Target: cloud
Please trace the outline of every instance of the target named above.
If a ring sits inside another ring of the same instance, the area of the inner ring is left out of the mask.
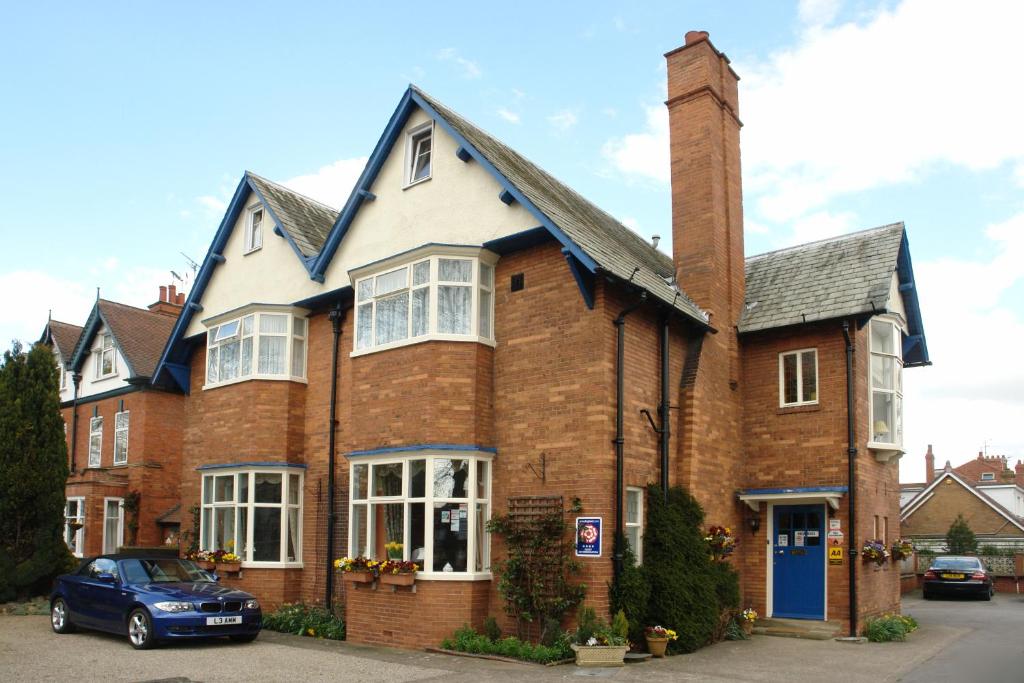
[[[222,214],[226,211],[227,205],[227,201],[217,197],[209,195],[197,197],[197,202],[206,209],[215,214]]]
[[[519,124],[521,120],[519,114],[510,111],[504,108],[499,108],[496,113],[503,119],[508,122],[515,124]]]
[[[838,13],[841,5],[841,0],[800,0],[798,7],[798,15],[801,22],[811,26],[822,26],[831,23]]]
[[[670,178],[668,111],[663,105],[653,105],[645,108],[646,114],[646,125],[643,131],[611,139],[602,146],[602,155],[620,172],[628,176],[632,176],[667,184]]]
[[[462,57],[455,48],[444,48],[436,53],[436,59],[445,62],[452,62],[461,67],[464,77],[468,79],[479,79],[482,75],[482,71],[478,65],[473,61]]]
[[[573,111],[566,109],[547,117],[548,122],[556,129],[564,132],[574,127],[578,122],[578,117]]]
[[[367,162],[367,157],[357,157],[348,159],[342,159],[322,167],[313,173],[299,176],[286,180],[282,184],[288,188],[317,200],[338,210],[349,197],[357,179],[362,172]]]
[[[791,226],[791,233],[786,240],[786,244],[811,242],[850,232],[858,227],[855,223],[856,217],[853,213],[847,212],[834,213],[827,211],[819,211],[796,219]]]

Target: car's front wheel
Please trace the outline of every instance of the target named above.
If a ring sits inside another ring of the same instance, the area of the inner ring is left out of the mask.
[[[62,598],[56,598],[53,602],[51,608],[51,624],[54,631],[59,634],[65,634],[74,631],[74,626],[70,620],[70,612],[66,601]]]
[[[152,619],[147,611],[141,608],[137,608],[130,613],[128,620],[128,635],[131,645],[136,649],[142,650],[151,648],[155,646],[156,642],[153,631]]]
[[[228,636],[233,642],[244,643],[250,643],[254,641],[257,637],[259,633],[255,633],[251,634],[244,634],[234,635]]]

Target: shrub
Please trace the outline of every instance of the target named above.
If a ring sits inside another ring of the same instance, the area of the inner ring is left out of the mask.
[[[957,517],[953,522],[949,528],[946,535],[946,541],[950,553],[955,554],[974,554],[977,550],[977,541],[974,532],[972,531],[961,513]]]
[[[913,617],[894,614],[887,614],[882,616],[868,620],[864,632],[870,642],[878,642],[905,641],[907,635],[917,629],[918,623]]]
[[[495,642],[501,638],[502,634],[495,618],[489,615],[484,622],[484,633],[490,641]]]
[[[442,640],[441,648],[475,654],[487,654],[540,663],[549,663],[571,658],[573,654],[565,638],[559,638],[553,646],[537,645],[522,641],[512,636],[493,641],[485,635],[476,633],[470,626],[464,625],[449,638]]]
[[[345,627],[343,618],[333,615],[323,607],[307,605],[300,603],[282,605],[277,611],[263,615],[263,627],[270,630],[304,636],[327,639],[340,640],[345,640]]]
[[[648,621],[646,616],[650,593],[650,589],[642,567],[637,565],[635,556],[624,536],[623,567],[618,584],[609,583],[609,593],[612,613],[623,611],[629,623],[629,639],[636,644],[644,641],[643,630]]]

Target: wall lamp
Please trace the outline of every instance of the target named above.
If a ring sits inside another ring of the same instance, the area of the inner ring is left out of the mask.
[[[756,534],[760,528],[761,520],[759,514],[755,512],[750,514],[746,519],[746,522],[751,534]]]

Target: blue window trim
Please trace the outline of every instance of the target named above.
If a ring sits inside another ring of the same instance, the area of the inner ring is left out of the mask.
[[[475,452],[497,454],[497,449],[493,447],[487,447],[469,444],[427,443],[393,447],[385,447],[376,449],[360,450],[349,452],[346,457],[354,458],[386,454],[394,454],[425,451],[436,451]]]
[[[198,471],[220,470],[227,469],[248,469],[271,468],[294,469],[307,469],[307,465],[299,463],[265,462],[247,462],[216,464],[201,465],[194,468]]]

